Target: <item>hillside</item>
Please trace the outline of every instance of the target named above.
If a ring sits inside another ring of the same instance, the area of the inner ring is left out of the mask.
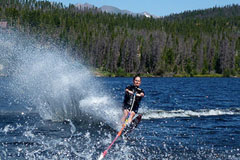
[[[203,10],[187,11],[184,12],[180,14],[173,14],[166,17],[165,18],[165,19],[170,20],[177,20],[190,19],[194,19],[198,18],[202,19],[211,18],[221,18],[219,17],[226,18],[230,18],[238,16],[240,16],[240,6],[238,5],[228,5],[230,6],[220,7],[216,7]]]
[[[26,1],[20,0],[2,0],[0,3],[0,19],[7,21],[10,28],[36,36],[40,41],[45,42],[49,37],[61,46],[68,49],[70,55],[77,59],[81,59],[85,64],[97,68],[101,71],[106,71],[119,76],[129,73],[147,73],[159,76],[174,75],[182,74],[194,76],[200,74],[223,74],[227,76],[240,74],[240,6],[236,5],[189,12],[156,19],[142,16],[136,16],[104,13],[95,8],[89,8],[82,11],[73,5],[67,7],[59,3],[52,3],[45,1],[40,1],[30,0]]]

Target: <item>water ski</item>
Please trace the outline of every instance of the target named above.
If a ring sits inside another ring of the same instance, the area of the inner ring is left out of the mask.
[[[127,125],[123,131],[123,134],[122,135],[124,136],[130,133],[137,127],[141,120],[142,116],[140,113],[136,118],[133,119],[130,125]]]

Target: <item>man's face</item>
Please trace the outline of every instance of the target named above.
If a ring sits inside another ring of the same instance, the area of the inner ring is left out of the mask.
[[[141,78],[140,77],[136,77],[134,81],[133,82],[134,86],[139,87],[141,83]]]

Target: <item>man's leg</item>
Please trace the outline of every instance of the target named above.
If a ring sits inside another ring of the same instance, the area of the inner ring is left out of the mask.
[[[123,116],[121,120],[123,124],[124,122],[125,124],[125,121],[128,115],[129,111],[128,109],[124,109],[123,112]]]
[[[135,112],[133,111],[132,110],[130,116],[128,120],[128,124],[130,124],[132,121],[135,115]]]

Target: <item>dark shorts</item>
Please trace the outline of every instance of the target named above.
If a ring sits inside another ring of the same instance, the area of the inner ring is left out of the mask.
[[[128,109],[130,112],[131,106],[129,105],[123,105],[122,108],[122,110]],[[133,106],[132,111],[134,111],[136,115],[138,111],[138,108],[134,107]]]

